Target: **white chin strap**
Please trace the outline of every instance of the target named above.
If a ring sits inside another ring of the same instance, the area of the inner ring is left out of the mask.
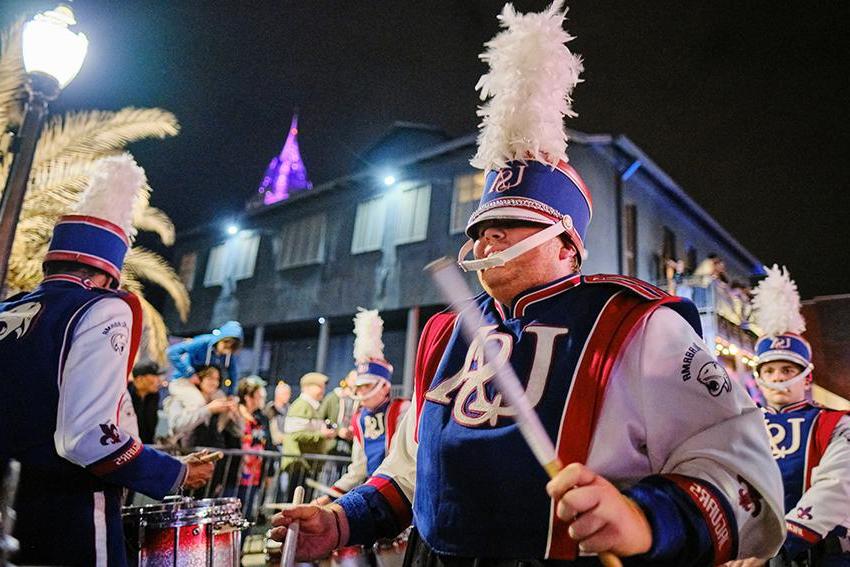
[[[813,366],[811,365],[802,372],[793,378],[782,382],[767,382],[758,377],[756,380],[759,385],[774,391],[785,392],[789,391],[790,387],[795,385],[804,380],[810,375],[813,370]]]
[[[366,394],[360,395],[353,394],[351,398],[357,401],[362,401],[367,399],[375,395],[379,392],[381,387],[384,382],[388,382],[382,378],[376,381],[373,386]]]
[[[473,250],[474,241],[470,239],[461,248],[458,255],[458,264],[464,272],[485,270],[490,268],[503,266],[508,262],[553,238],[557,237],[572,227],[572,219],[567,214],[561,221],[546,228],[528,237],[508,248],[481,259],[463,260]]]

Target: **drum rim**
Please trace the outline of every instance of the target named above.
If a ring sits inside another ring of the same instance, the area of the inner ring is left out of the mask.
[[[122,506],[122,520],[127,521],[133,521],[146,527],[158,528],[181,527],[191,525],[201,525],[217,523],[235,525],[241,525],[244,521],[241,508],[241,501],[236,497],[213,498],[200,499],[196,500],[187,497],[173,502],[163,502],[141,506]]]

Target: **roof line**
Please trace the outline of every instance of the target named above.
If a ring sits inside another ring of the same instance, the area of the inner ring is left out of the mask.
[[[612,139],[612,145],[626,155],[640,161],[642,169],[655,179],[674,201],[684,210],[691,213],[700,224],[738,254],[741,259],[750,264],[754,273],[761,273],[763,263],[726,230],[720,223],[691,197],[659,166],[633,142],[626,135],[618,135]]]
[[[754,273],[759,273],[763,264],[696,202],[659,166],[633,142],[626,135],[598,134],[589,134],[567,128],[568,140],[574,143],[590,146],[611,146],[628,156],[641,162],[642,169],[648,172],[680,207],[694,216],[696,221],[735,251],[741,259],[750,264]],[[246,217],[252,217],[271,212],[281,206],[303,197],[307,198],[328,190],[375,175],[374,168],[365,168],[354,173],[342,176],[316,186],[312,190],[294,193],[290,198],[265,207],[244,213]],[[475,147],[478,132],[462,136],[403,157],[390,165],[401,168],[446,154],[468,146]],[[202,233],[210,225],[207,223],[179,232],[177,236],[189,236]]]

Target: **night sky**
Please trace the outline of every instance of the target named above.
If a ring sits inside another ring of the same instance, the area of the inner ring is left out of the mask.
[[[167,211],[180,230],[211,221],[225,222],[257,188],[268,161],[281,150],[294,107],[300,110],[300,148],[314,185],[366,166],[358,156],[397,120],[436,124],[452,135],[470,134],[476,127],[474,86],[485,67],[476,59],[485,41],[495,34],[501,1],[461,0],[440,2],[303,0],[299,2],[77,1],[72,4],[91,45],[82,72],[51,107],[54,112],[76,109],[118,109],[125,106],[160,106],[175,113],[183,126],[179,137],[131,146],[154,188],[153,204]],[[570,46],[584,57],[586,70],[573,96],[579,116],[568,125],[583,132],[625,134],[643,149],[730,232],[765,263],[786,263],[806,297],[850,292],[847,250],[850,245],[850,167],[847,155],[850,2],[824,2],[572,0],[566,28],[578,38]],[[19,13],[51,5],[44,2],[5,0],[0,9],[3,24]],[[543,9],[545,2],[516,2],[520,10]]]

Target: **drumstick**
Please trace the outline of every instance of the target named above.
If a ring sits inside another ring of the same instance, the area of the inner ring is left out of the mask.
[[[214,463],[220,460],[224,457],[223,452],[219,451],[214,451],[216,452],[202,454],[198,456],[199,461],[203,463]]]
[[[522,386],[510,363],[495,367],[494,381],[505,399],[516,411],[515,420],[522,435],[538,461],[550,478],[554,478],[563,467],[555,451],[555,447],[526,397]],[[467,343],[471,345],[479,331],[478,320],[473,317],[461,317],[462,312],[478,313],[477,307],[472,300],[473,294],[454,261],[444,257],[431,263],[425,268],[430,274],[444,298],[458,315],[462,333]],[[604,567],[622,567],[621,561],[612,552],[602,552],[597,555]],[[498,353],[493,351],[494,345],[484,340],[485,355],[491,360],[498,359]]]
[[[309,487],[324,493],[335,498],[342,496],[340,492],[332,487],[321,483],[309,477],[305,479],[305,484]]]
[[[280,567],[293,567],[294,563],[300,524],[297,520],[291,523],[287,529],[287,531],[281,557]],[[301,486],[296,486],[293,492],[293,497],[292,504],[297,506],[303,504],[304,496],[304,488]]]

